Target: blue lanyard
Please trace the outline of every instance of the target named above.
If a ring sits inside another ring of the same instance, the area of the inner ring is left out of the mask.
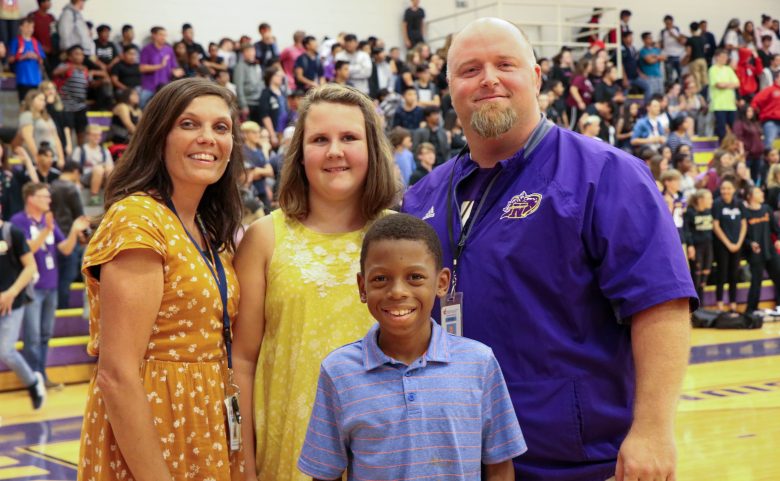
[[[228,368],[232,370],[232,349],[231,330],[228,309],[227,281],[224,267],[218,254],[213,245],[209,242],[202,224],[198,218],[200,226],[201,233],[208,246],[209,252],[208,257],[181,220],[176,210],[174,205],[170,199],[165,200],[167,206],[176,216],[187,235],[203,259],[218,286],[223,308],[223,328],[222,332],[227,356]]]

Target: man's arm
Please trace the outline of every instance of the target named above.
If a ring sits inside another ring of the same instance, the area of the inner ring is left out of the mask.
[[[634,315],[631,324],[632,347],[636,373],[636,389],[634,407],[634,420],[628,434],[619,451],[616,472],[616,481],[633,481],[641,479],[656,479],[673,480],[676,467],[676,449],[674,439],[674,421],[676,409],[689,357],[690,341],[689,300],[685,298],[670,301],[651,307]]]

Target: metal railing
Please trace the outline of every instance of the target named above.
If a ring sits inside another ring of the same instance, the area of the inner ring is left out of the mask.
[[[600,39],[614,28],[616,32],[616,43],[604,42],[608,52],[618,51],[616,56],[618,72],[622,72],[622,61],[619,50],[622,42],[619,18],[615,22],[594,24],[580,19],[590,19],[596,8],[603,14],[617,11],[617,8],[597,5],[578,5],[561,2],[533,2],[518,0],[497,0],[491,2],[460,10],[450,14],[433,18],[426,23],[428,42],[432,48],[441,46],[446,40],[448,36],[458,31],[471,21],[484,16],[494,16],[512,22],[525,32],[536,51],[542,56],[551,56],[558,52],[562,46],[587,49],[590,43],[575,40],[577,37],[595,35]]]

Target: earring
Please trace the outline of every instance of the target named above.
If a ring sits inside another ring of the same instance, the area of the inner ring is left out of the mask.
[[[360,295],[360,299],[362,302],[366,302],[366,297],[365,293],[361,293]]]

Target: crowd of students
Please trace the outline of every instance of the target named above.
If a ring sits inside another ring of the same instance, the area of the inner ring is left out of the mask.
[[[22,229],[41,275],[24,310],[25,363],[12,351],[22,318],[2,331],[2,361],[15,369],[29,388],[36,407],[41,406],[46,387],[58,386],[45,376],[46,346],[52,334],[55,308],[68,306],[70,282],[76,278],[88,230],[83,204],[101,206],[101,195],[121,154],[133,138],[146,105],[159,89],[179,78],[198,77],[212,80],[234,92],[240,111],[244,172],[241,183],[246,223],[279,207],[278,187],[299,112],[299,103],[311,89],[326,83],[350,85],[370,97],[394,154],[396,179],[406,189],[467,145],[448,91],[446,59],[450,41],[434,52],[425,42],[424,12],[416,0],[404,14],[404,48],[386,46],[382,39],[343,33],[319,40],[303,31],[294,32],[292,44],[281,50],[269,23],[260,23],[256,42],[248,35],[199,44],[192,24],[182,24],[181,39],[170,45],[166,29],[153,26],[148,45],[138,46],[132,25],[124,25],[116,42],[108,25],[93,26],[83,18],[84,0],[71,0],[57,19],[49,12],[51,1],[39,0],[39,9],[9,26],[19,32],[1,39],[5,65],[15,73],[20,109],[18,132],[11,145],[3,146],[1,179],[2,219]],[[715,265],[716,300],[722,306],[724,285],[728,283],[730,307],[734,308],[740,258],[748,259],[752,279],[747,310],[757,309],[763,270],[780,282],[780,260],[777,239],[780,204],[780,158],[773,144],[780,131],[780,34],[776,19],[763,15],[759,26],[733,19],[719,42],[707,28],[707,21],[692,22],[685,34],[668,15],[659,35],[644,31],[638,51],[629,24],[632,13],[624,9],[621,16],[621,47],[611,55],[604,42],[617,40],[613,31],[604,39],[589,35],[590,46],[583,53],[564,46],[554,58],[538,58],[543,82],[538,100],[541,109],[553,122],[631,152],[646,162],[668,203],[691,263],[691,273],[701,296]],[[699,172],[693,161],[693,136],[714,134],[722,141],[705,172]],[[112,111],[109,129],[88,125],[88,110]],[[28,254],[17,239],[8,239],[4,245],[13,245],[20,260]],[[19,289],[4,269],[2,289]],[[24,272],[25,260],[13,272]],[[11,151],[21,163],[11,164]]]

